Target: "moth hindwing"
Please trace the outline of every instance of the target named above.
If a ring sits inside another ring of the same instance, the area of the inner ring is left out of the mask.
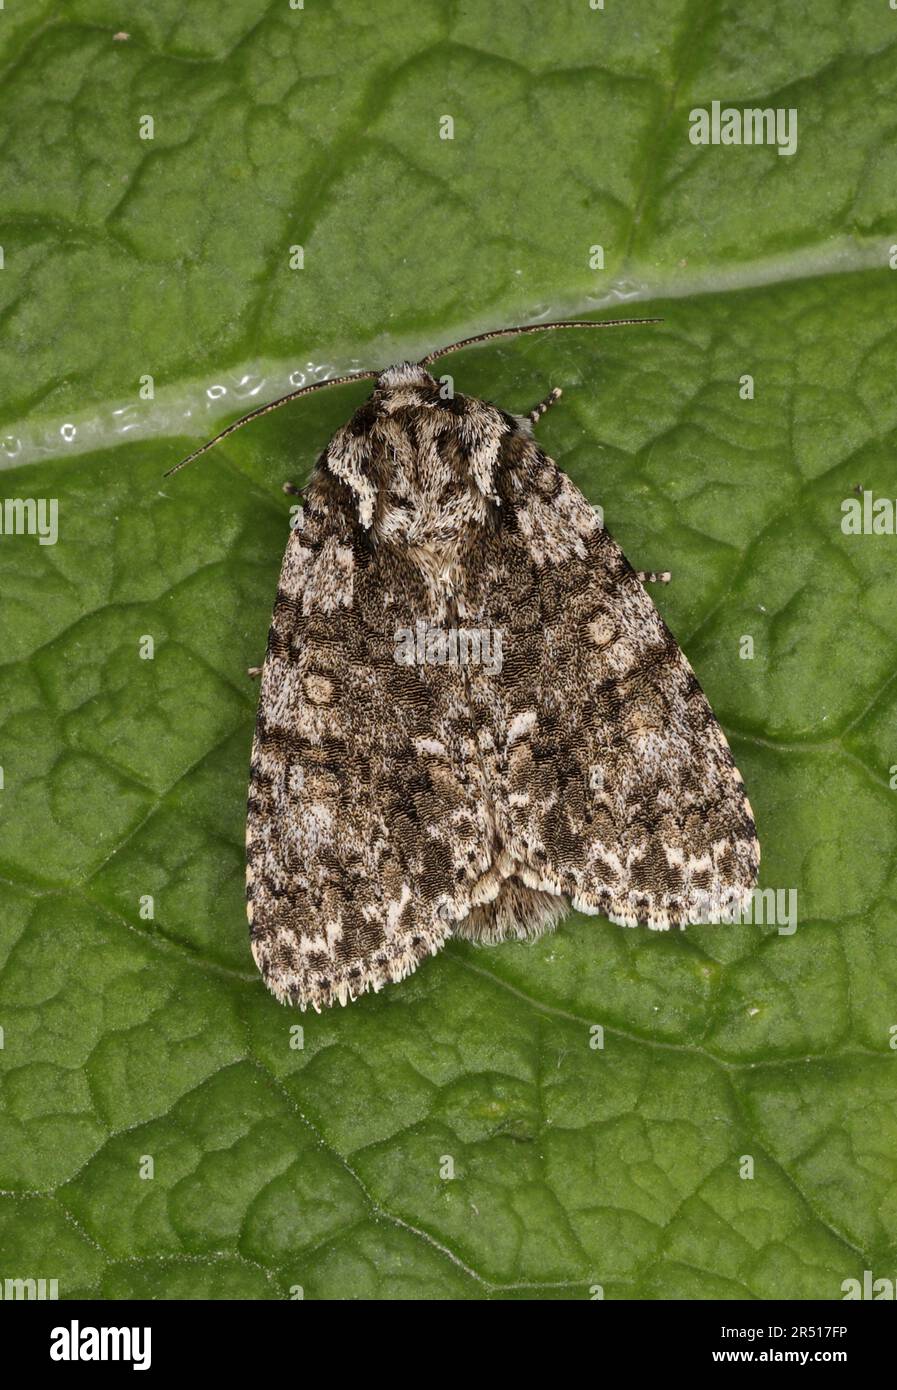
[[[751,810],[725,738],[686,659],[635,573],[587,500],[537,444],[531,427],[553,396],[524,418],[462,394],[449,399],[424,367],[404,364],[381,373],[369,398],[334,436],[315,468],[286,548],[261,681],[247,820],[247,892],[253,954],[270,989],[281,1001],[318,1008],[403,978],[453,936],[488,942],[537,936],[572,907],[628,926],[673,927],[739,906],[756,883],[759,852]]]

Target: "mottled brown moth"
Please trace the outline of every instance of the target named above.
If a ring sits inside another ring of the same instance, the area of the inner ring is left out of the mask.
[[[482,334],[422,359],[336,380],[377,377],[372,393],[330,441],[311,473],[287,543],[261,677],[247,816],[247,901],[252,951],[266,984],[281,1002],[321,1009],[406,977],[454,936],[485,943],[537,937],[572,908],[624,925],[661,929],[724,917],[745,902],[756,882],[760,853],[750,806],[727,742],[688,662],[645,590],[647,580],[669,576],[635,572],[604,526],[601,516],[538,444],[533,427],[561,392],[555,390],[525,417],[447,388],[426,369],[441,353],[507,333],[611,324],[566,322]],[[191,455],[191,459],[251,419],[328,382],[319,382],[257,409]]]

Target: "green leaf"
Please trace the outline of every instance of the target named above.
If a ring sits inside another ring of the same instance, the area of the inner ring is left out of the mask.
[[[211,1298],[594,1298],[839,1298],[845,1278],[892,1276],[897,1255],[895,691],[894,535],[845,535],[841,507],[856,486],[897,499],[893,362],[894,21],[887,9],[818,0],[805,16],[772,4],[555,6],[380,4],[157,3],[125,18],[105,0],[3,10],[4,99],[13,124],[0,213],[2,342],[6,496],[59,499],[59,543],[1,536],[0,1243],[10,1275],[58,1278],[61,1296]],[[797,892],[797,931],[751,924],[656,935],[574,915],[539,943],[481,950],[454,942],[409,980],[322,1016],[289,1013],[266,993],[249,956],[243,898],[243,819],[255,693],[244,672],[261,658],[289,519],[281,481],[303,481],[329,435],[367,391],[363,384],[317,394],[258,422],[173,479],[160,476],[198,437],[284,386],[291,371],[378,363],[543,312],[581,312],[633,291],[661,328],[510,339],[444,359],[458,389],[524,411],[556,384],[565,397],[538,427],[544,444],[596,504],[635,565],[674,572],[657,599],[729,734],[758,818],[764,889]],[[689,110],[714,101],[798,109],[799,149],[691,146]],[[442,115],[454,115],[455,140],[439,140]],[[154,115],[155,140],[137,138],[144,114]],[[305,269],[289,269],[291,245],[305,247]]]

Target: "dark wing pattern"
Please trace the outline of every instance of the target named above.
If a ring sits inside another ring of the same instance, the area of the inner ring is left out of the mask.
[[[319,1008],[404,977],[451,935],[451,922],[469,911],[474,884],[490,869],[493,840],[483,770],[471,732],[463,674],[456,665],[418,662],[414,649],[419,625],[438,625],[444,615],[438,598],[405,547],[370,535],[376,496],[366,480],[392,462],[390,432],[402,446],[403,431],[384,422],[383,437],[343,430],[316,469],[299,523],[291,533],[284,559],[262,675],[252,760],[247,825],[247,902],[253,953],[268,986],[280,1001]]]
[[[534,441],[530,424],[473,398],[448,398],[423,369],[406,365],[383,373],[371,398],[334,438],[316,468],[285,555],[262,677],[247,819],[247,891],[253,953],[268,985],[281,1001],[319,1008],[404,977],[454,934],[481,941],[538,935],[572,905],[621,923],[661,928],[707,918],[740,903],[755,885],[759,853],[751,811],[726,741],[689,665],[627,561],[586,500]]]
[[[469,572],[469,602],[505,630],[503,670],[498,678],[472,672],[472,709],[490,732],[492,747],[487,774],[497,823],[518,881],[535,892],[567,896],[575,908],[624,924],[659,928],[722,917],[749,894],[757,879],[759,848],[750,806],[723,732],[689,664],[624,555],[583,495],[531,439],[511,436],[504,445],[501,478],[502,529],[479,552]]]

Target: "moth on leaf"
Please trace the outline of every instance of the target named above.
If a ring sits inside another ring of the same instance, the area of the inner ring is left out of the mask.
[[[280,1001],[319,1010],[406,977],[454,936],[485,943],[537,937],[572,908],[624,925],[664,929],[737,912],[757,882],[759,850],[751,808],[727,742],[690,665],[644,589],[651,576],[635,572],[589,502],[535,440],[534,426],[559,391],[523,417],[469,395],[448,395],[426,368],[442,352],[380,372],[370,396],[333,437],[314,467],[286,547],[261,678],[247,817],[247,903],[253,954],[266,983]],[[466,342],[548,327],[606,327],[609,323],[566,323],[483,334]],[[229,427],[219,438],[283,402],[272,402]]]

